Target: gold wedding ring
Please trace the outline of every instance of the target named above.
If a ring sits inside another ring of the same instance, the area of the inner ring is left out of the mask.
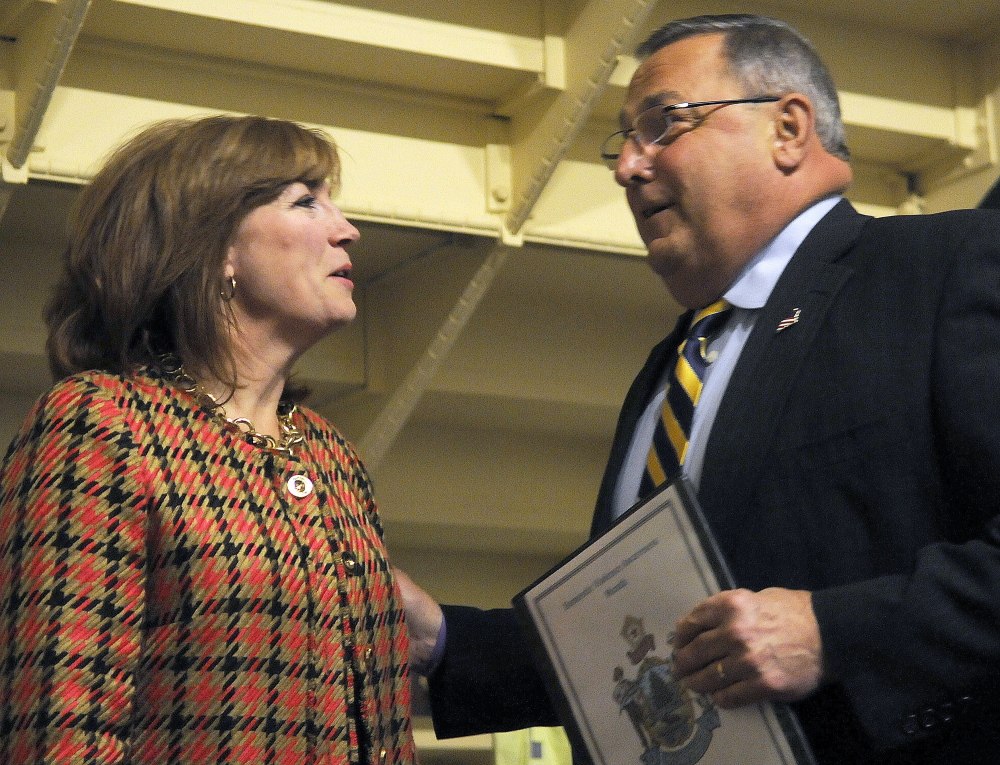
[[[715,667],[720,680],[725,681],[726,677],[726,673],[723,667],[721,660],[716,662]]]

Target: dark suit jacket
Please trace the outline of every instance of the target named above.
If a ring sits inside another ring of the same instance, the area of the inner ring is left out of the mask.
[[[1000,407],[1000,215],[979,211],[875,219],[858,214],[844,201],[824,217],[797,250],[758,318],[727,388],[710,435],[699,493],[700,502],[739,585],[756,590],[771,586],[811,590],[828,670],[838,680],[796,707],[820,762],[993,762],[1000,742]],[[445,662],[430,683],[436,724],[443,735],[543,724],[552,719],[537,675],[531,670],[511,612],[447,608],[449,638]],[[597,503],[593,529],[600,532],[610,521],[613,488],[638,418],[680,339],[677,329],[654,350],[626,397]],[[776,325],[798,308],[800,320],[779,333]]]

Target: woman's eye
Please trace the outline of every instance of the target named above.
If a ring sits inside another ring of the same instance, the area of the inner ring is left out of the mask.
[[[315,196],[311,195],[307,195],[297,200],[294,204],[296,206],[302,207],[310,209],[315,208],[317,200]]]

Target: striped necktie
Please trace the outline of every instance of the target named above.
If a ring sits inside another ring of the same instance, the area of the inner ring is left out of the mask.
[[[708,341],[722,328],[730,315],[732,306],[723,299],[697,312],[684,340],[678,348],[677,359],[668,378],[665,399],[661,418],[657,421],[646,467],[640,485],[639,498],[644,498],[678,472],[686,454],[695,409],[701,394],[704,374],[710,362],[707,356]]]

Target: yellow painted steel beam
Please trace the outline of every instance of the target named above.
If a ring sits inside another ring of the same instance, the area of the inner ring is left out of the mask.
[[[498,242],[487,253],[482,263],[430,343],[389,399],[359,443],[360,451],[370,469],[376,469],[411,416],[424,393],[431,385],[436,374],[483,298],[488,292],[509,256],[509,247]]]
[[[3,155],[0,176],[0,220],[3,216],[12,195],[11,184],[26,183],[28,178],[25,165],[52,96],[82,25],[91,0],[61,0],[53,3],[40,3],[33,6],[18,5],[11,10],[10,22],[19,24],[13,44],[13,70],[14,94],[12,120],[4,119],[4,137],[9,136]]]
[[[238,25],[249,25],[338,41],[357,43],[376,48],[388,48],[442,58],[460,60],[508,69],[541,72],[545,69],[543,41],[529,37],[334,3],[323,0],[243,0],[237,3],[230,0],[112,0],[115,4],[136,6],[228,22]]]
[[[515,241],[556,168],[587,121],[616,66],[619,57],[631,46],[638,31],[655,4],[653,0],[589,0],[582,7],[564,36],[566,87],[542,114],[515,114],[512,119],[512,181],[513,195],[509,211],[504,220],[504,235]]]

